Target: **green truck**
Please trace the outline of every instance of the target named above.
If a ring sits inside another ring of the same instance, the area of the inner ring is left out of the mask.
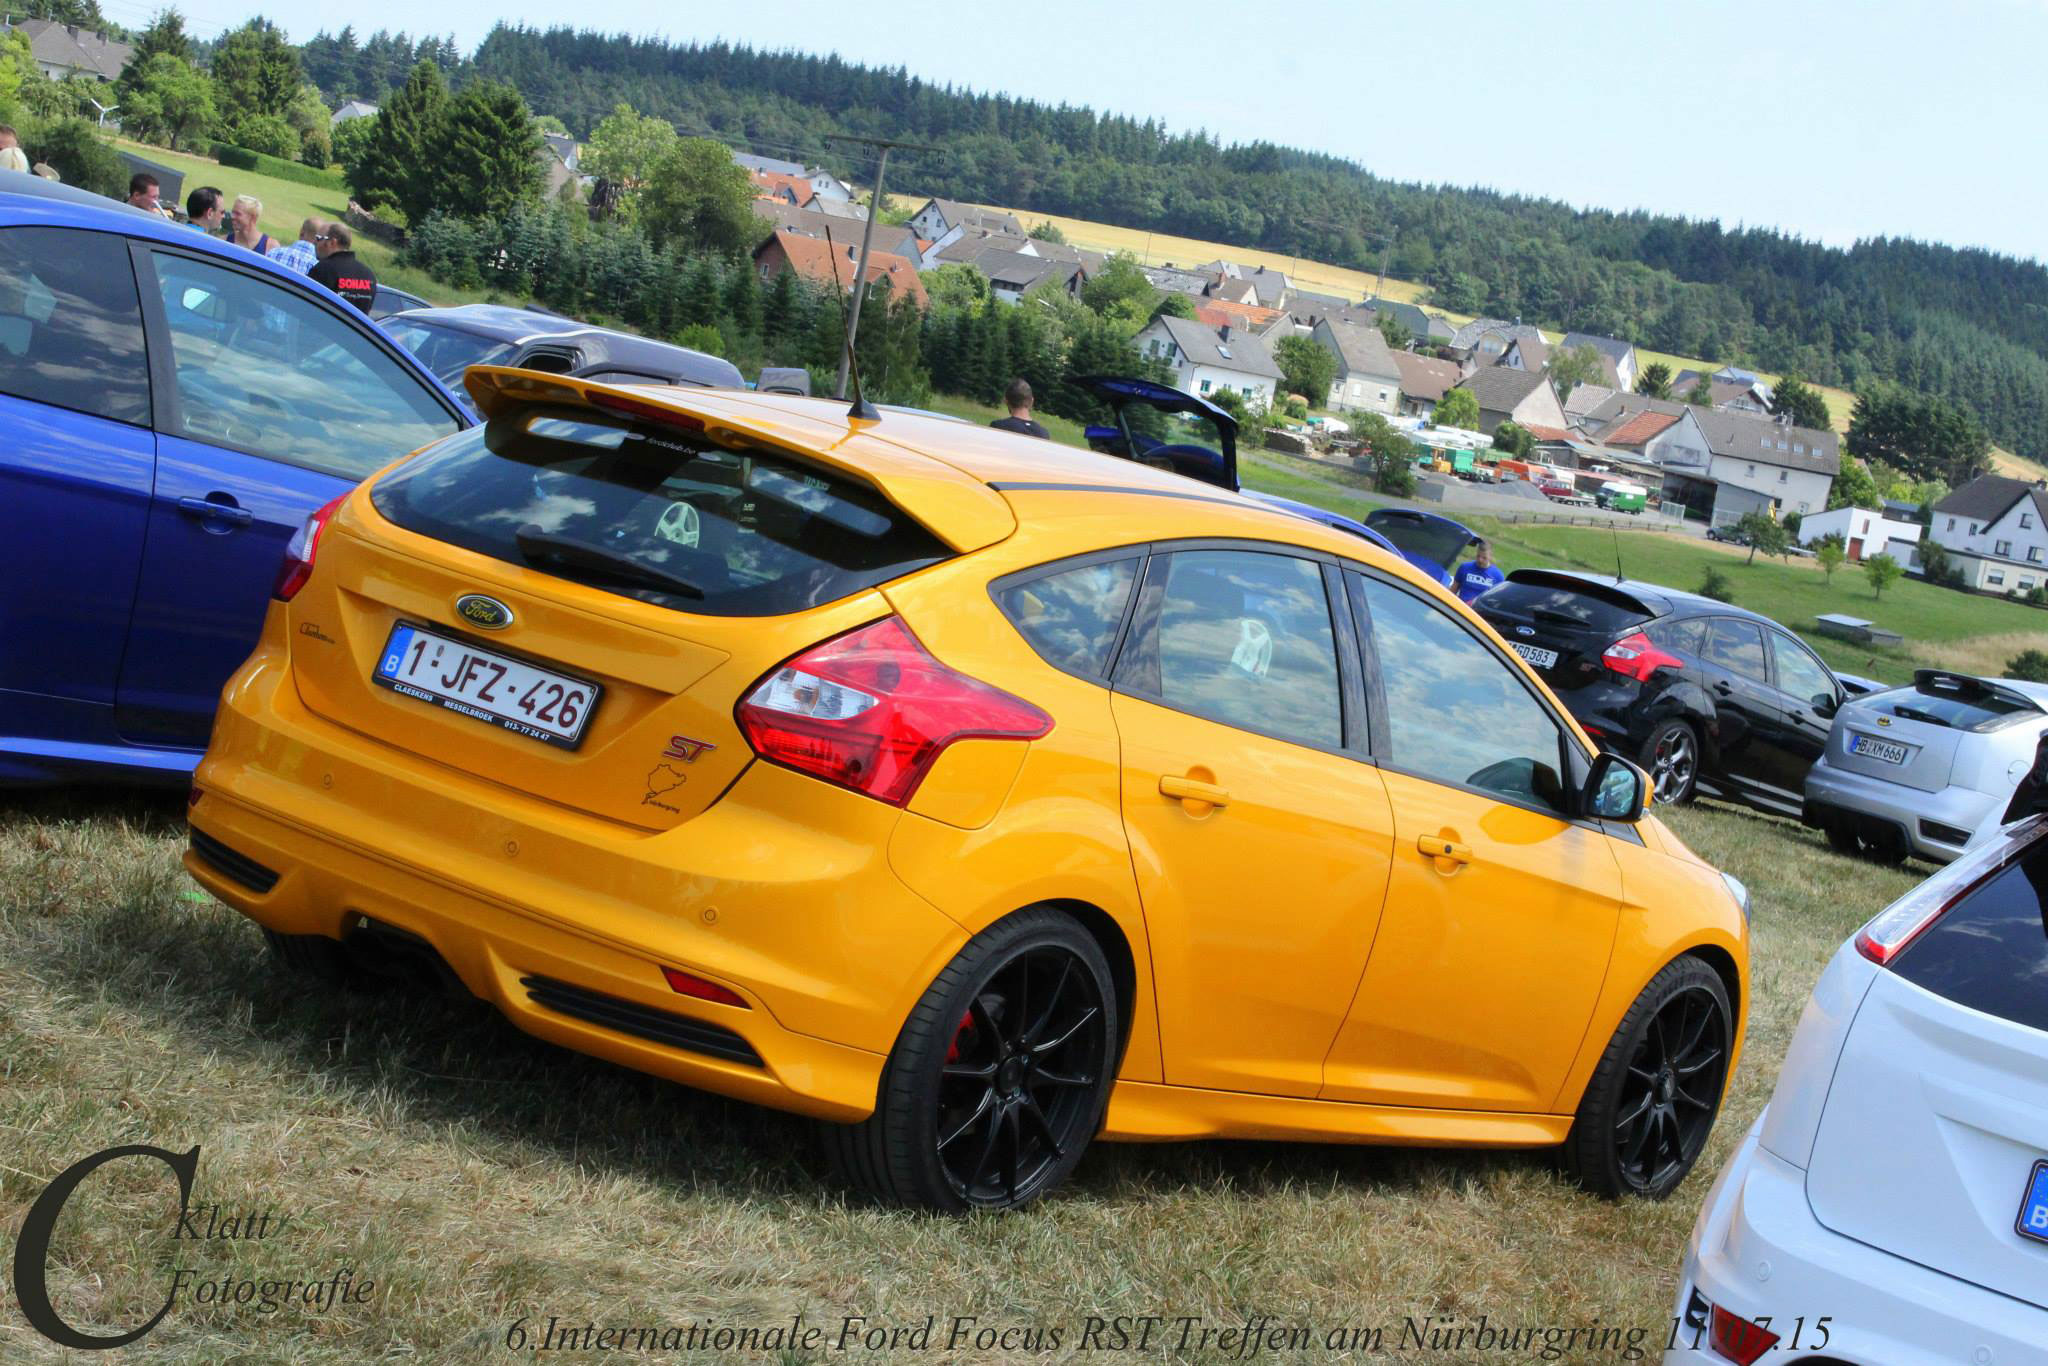
[[[1596,493],[1596,501],[1598,505],[1609,510],[1640,514],[1646,506],[1648,491],[1644,486],[1624,481],[1611,481],[1602,485]]]

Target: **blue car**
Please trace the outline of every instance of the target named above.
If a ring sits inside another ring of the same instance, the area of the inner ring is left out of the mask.
[[[96,195],[15,172],[0,172],[0,545],[0,783],[33,783],[87,777],[184,782],[206,745],[221,686],[253,648],[287,544],[314,512],[395,457],[469,425],[466,408],[428,369],[339,297],[251,252]]]
[[[1086,426],[1084,436],[1094,450],[1136,460],[1241,493],[1247,498],[1358,536],[1404,558],[1447,587],[1464,548],[1479,538],[1462,524],[1441,515],[1406,509],[1376,509],[1363,522],[1304,502],[1241,488],[1236,457],[1237,420],[1212,402],[1152,381],[1118,376],[1079,379],[1074,383],[1104,401],[1113,421]]]

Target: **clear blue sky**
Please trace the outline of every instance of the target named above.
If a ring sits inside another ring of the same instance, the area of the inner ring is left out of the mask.
[[[2048,71],[2048,0],[1728,0],[1713,6],[1550,0],[1531,3],[1327,0],[1319,4],[1197,1],[1151,6],[1042,0],[1011,6],[919,0],[854,5],[843,0],[701,5],[612,0],[519,9],[480,0],[359,0],[327,9],[265,7],[296,41],[323,27],[453,32],[466,53],[499,19],[544,26],[567,14],[579,26],[680,40],[718,39],[839,54],[869,64],[900,65],[929,80],[1163,119],[1171,128],[1205,128],[1229,141],[1267,139],[1342,155],[1392,179],[1491,187],[1595,205],[1772,225],[1840,245],[1871,234],[1905,235],[2048,260]],[[181,2],[194,30],[209,36],[252,12],[246,0]],[[111,17],[139,26],[156,0],[103,0]]]

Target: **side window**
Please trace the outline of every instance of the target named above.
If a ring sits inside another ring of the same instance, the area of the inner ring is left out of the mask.
[[[1817,697],[1833,698],[1836,690],[1833,678],[1806,649],[1788,636],[1776,631],[1770,633],[1770,642],[1776,668],[1777,684],[1780,691],[1803,703],[1812,703]]]
[[[1157,619],[1127,652],[1132,666],[1119,665],[1119,679],[1170,707],[1236,727],[1310,745],[1338,747],[1343,739],[1341,695],[1333,632],[1320,564],[1290,555],[1232,550],[1180,552],[1154,559],[1154,574],[1165,564]]]
[[[425,387],[347,321],[283,286],[229,268],[160,251],[152,257],[171,338],[179,412],[178,435],[350,478],[361,478],[389,461],[452,432],[460,425]]]
[[[1755,623],[1729,618],[1715,618],[1711,624],[1705,657],[1715,664],[1759,683],[1768,683],[1768,676],[1761,631]]]
[[[150,395],[139,301],[126,238],[109,233],[42,227],[0,228],[0,392],[139,426],[150,421]]]
[[[1707,623],[1706,618],[1693,618],[1681,621],[1653,623],[1645,629],[1653,642],[1667,649],[1680,649],[1697,656],[1704,654]]]
[[[1140,561],[1135,557],[1068,568],[1001,587],[994,592],[995,603],[1035,651],[1049,663],[1062,670],[1095,679],[1104,678]]]
[[[1563,737],[1558,725],[1511,667],[1436,605],[1377,579],[1354,576],[1366,601],[1370,639],[1385,696],[1388,731],[1382,759],[1395,769],[1450,786],[1472,788],[1563,814],[1568,809],[1561,771]]]

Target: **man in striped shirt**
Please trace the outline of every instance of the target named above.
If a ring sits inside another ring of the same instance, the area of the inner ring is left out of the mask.
[[[316,217],[308,217],[302,223],[298,239],[290,243],[274,247],[267,253],[269,258],[302,275],[309,275],[318,259],[316,240],[328,229],[325,221]]]

